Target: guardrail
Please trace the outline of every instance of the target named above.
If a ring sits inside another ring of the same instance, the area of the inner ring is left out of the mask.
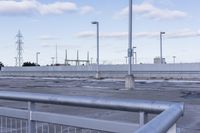
[[[141,133],[177,133],[176,124],[177,120],[183,115],[184,109],[184,104],[182,103],[165,102],[153,101],[140,100],[128,99],[108,98],[85,96],[68,96],[49,94],[34,93],[18,92],[0,91],[0,99],[3,100],[20,101],[28,103],[27,109],[23,109],[7,107],[3,106],[0,107],[0,114],[1,118],[0,122],[1,129],[1,133],[8,132],[8,126],[10,131],[11,129],[17,130],[20,126],[21,133],[25,132],[28,133],[47,133],[66,132],[70,133],[74,132],[79,133],[94,133],[134,133],[132,132]],[[35,108],[37,103],[62,105],[94,108],[124,111],[133,112],[139,112],[139,124],[118,122],[102,120],[61,114],[46,112],[39,111]],[[156,117],[149,121],[148,120],[148,114],[152,114],[158,114]],[[8,118],[17,120],[11,120],[10,124],[8,124]],[[57,125],[61,125],[59,131],[56,129]],[[43,128],[47,125],[47,128]],[[24,127],[23,124],[23,120],[24,121]],[[41,130],[38,129],[41,128]]]

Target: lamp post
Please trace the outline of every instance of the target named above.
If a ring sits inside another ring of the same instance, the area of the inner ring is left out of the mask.
[[[127,61],[128,57],[126,56],[124,57],[126,62],[125,62],[127,65]]]
[[[128,68],[128,74],[125,78],[125,88],[128,89],[134,89],[135,87],[134,79],[134,75],[132,73],[132,56],[133,52],[131,51],[133,51],[132,46],[132,10],[133,12],[132,7],[132,0],[129,0],[129,39],[128,43],[129,41],[128,46],[128,63],[129,61]]]
[[[173,56],[173,62],[175,65],[176,56]]]
[[[52,66],[54,66],[54,59],[56,58],[52,57],[51,56],[52,62]]]
[[[163,64],[162,49],[162,35],[166,34],[164,33],[166,32],[160,32],[160,64]]]
[[[97,61],[96,59],[97,63],[97,69],[96,78],[99,79],[100,78],[99,67],[99,22],[95,21],[91,22],[91,23],[97,26]]]
[[[91,60],[90,64],[92,65],[93,61],[92,63],[93,57],[90,58]]]
[[[137,64],[137,52],[134,52],[135,64]]]
[[[41,52],[36,52],[36,65],[38,66],[39,65],[38,62],[38,57],[40,53]]]
[[[132,53],[133,59],[133,64],[136,64],[135,60],[136,62],[136,58],[135,53],[137,52],[134,52],[134,49],[136,49],[136,47],[133,47],[132,51],[133,55]]]

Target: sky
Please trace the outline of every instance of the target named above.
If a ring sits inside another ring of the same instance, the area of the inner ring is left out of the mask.
[[[78,49],[79,53],[80,59],[86,59],[88,50],[94,63],[96,59],[96,26],[91,24],[91,21],[98,21],[100,25],[100,63],[111,64],[126,63],[125,57],[127,56],[128,40],[128,8],[129,0],[0,0],[0,57],[0,61],[4,63],[4,65],[11,66],[15,66],[15,58],[17,55],[16,35],[20,29],[23,36],[23,62],[29,61],[34,62],[36,61],[36,52],[40,52],[39,59],[39,64],[44,65],[51,64],[51,57],[55,57],[56,53],[56,44],[58,48],[58,63],[64,64],[65,54],[66,48],[68,52],[68,59],[76,59],[76,52]],[[176,62],[183,63],[200,62],[200,23],[199,10],[200,1],[196,0],[133,0],[133,44],[136,48],[138,63],[153,63],[153,58],[158,57],[160,53],[159,48],[159,34],[162,30],[167,33],[163,37],[163,55],[168,63],[173,63],[173,56],[176,56]]]

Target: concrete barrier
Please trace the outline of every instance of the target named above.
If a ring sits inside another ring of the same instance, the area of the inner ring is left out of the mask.
[[[133,72],[135,77],[139,79],[185,79],[200,80],[200,64],[195,63],[197,64],[143,64],[133,65]],[[0,76],[23,76],[48,77],[95,77],[96,71],[96,65],[90,65],[86,66],[53,66],[31,67],[3,67],[1,73],[0,71]],[[126,65],[100,65],[100,70],[102,79],[103,78],[124,78],[127,73],[128,66]]]

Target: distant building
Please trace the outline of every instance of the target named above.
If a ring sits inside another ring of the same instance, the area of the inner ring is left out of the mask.
[[[154,64],[160,64],[161,60],[162,59],[159,57],[155,57],[154,60]],[[162,60],[163,60],[163,64],[166,64],[166,61],[164,57]]]

